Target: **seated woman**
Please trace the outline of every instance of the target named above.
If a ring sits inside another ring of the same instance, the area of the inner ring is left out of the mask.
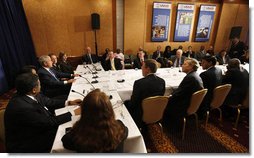
[[[67,57],[66,53],[62,52],[60,52],[59,55],[59,63],[61,71],[61,72],[65,73],[74,74],[74,70],[73,72],[74,68],[67,62]]]
[[[67,149],[72,150],[79,152],[86,153],[92,153],[113,152],[123,152],[123,145],[124,141],[127,137],[128,133],[128,128],[119,120],[115,120],[115,115],[110,101],[108,96],[103,92],[102,93],[99,89],[95,89],[95,90],[89,93],[84,99],[81,105],[81,117],[79,121],[75,124],[71,130],[62,137],[63,146]]]

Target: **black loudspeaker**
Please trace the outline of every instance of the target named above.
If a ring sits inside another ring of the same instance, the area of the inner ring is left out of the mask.
[[[99,29],[100,29],[100,15],[98,13],[95,13],[91,14],[91,17],[92,29],[96,29],[94,30]]]
[[[241,26],[235,26],[237,27],[232,27],[231,30],[229,39],[234,39],[232,38],[236,37],[240,38],[240,36],[242,28]]]

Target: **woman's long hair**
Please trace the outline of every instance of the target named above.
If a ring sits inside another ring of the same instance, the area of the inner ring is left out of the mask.
[[[95,89],[95,90],[89,93],[84,99],[81,106],[81,117],[79,121],[75,124],[73,128],[74,135],[74,140],[78,145],[79,151],[96,152],[105,152],[110,151],[115,149],[122,140],[124,132],[124,128],[119,122],[115,120],[114,112],[110,101],[108,96],[103,92],[102,93],[99,89]]]

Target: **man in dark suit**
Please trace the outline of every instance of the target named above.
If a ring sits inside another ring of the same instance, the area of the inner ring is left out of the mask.
[[[228,54],[231,59],[234,58],[238,58],[239,60],[244,53],[245,46],[244,42],[240,41],[239,38],[240,37],[235,37],[232,39],[232,43],[229,51],[229,54]]]
[[[178,49],[176,52],[176,55],[171,57],[171,62],[173,63],[171,63],[173,67],[181,67],[184,62],[185,58],[186,57],[182,56],[183,52],[182,49]]]
[[[179,86],[172,94],[169,99],[168,104],[164,112],[163,119],[163,120],[166,124],[175,122],[180,119],[187,114],[187,110],[190,104],[191,97],[193,93],[199,90],[203,89],[203,85],[202,80],[198,74],[196,72],[199,66],[199,64],[197,60],[192,58],[186,58],[182,67],[182,71],[186,73],[187,74],[182,81]]]
[[[73,75],[75,74],[63,73],[59,72],[52,69],[52,62],[49,56],[45,55],[44,55],[39,58],[39,63],[41,64],[42,68],[39,69],[38,72],[39,77],[41,82],[43,94],[49,97],[54,97],[62,95],[68,95],[71,87],[71,84],[76,80],[74,79],[70,79],[66,81],[61,81],[58,79],[63,78],[69,78],[79,75],[77,74]]]
[[[63,123],[70,121],[72,115],[80,114],[80,109],[62,114],[63,115],[56,116],[47,109],[55,110],[55,109],[65,107],[65,100],[55,100],[51,99],[39,94],[40,90],[40,82],[38,76],[31,73],[25,73],[17,77],[16,81],[16,85],[17,93],[12,97],[7,106],[5,113],[4,119],[5,131],[6,145],[6,149],[8,153],[25,153],[50,152],[56,133],[58,126]],[[79,104],[82,100],[75,100],[73,101],[68,101],[69,105]]]
[[[155,75],[155,74],[157,70],[157,64],[155,60],[151,59],[147,60],[145,60],[143,65],[142,66],[142,73],[144,77],[134,82],[133,90],[130,101],[126,101],[125,104],[127,107],[128,111],[129,111],[138,127],[141,128],[143,124],[142,121],[142,117],[143,113],[141,105],[143,99],[148,98],[146,97],[156,96],[160,95],[160,96],[164,95],[165,91],[165,81],[161,78]]]
[[[161,45],[157,46],[157,49],[154,53],[153,51],[152,59],[157,60],[158,60],[158,59],[163,57],[163,52],[161,50],[161,46],[159,46]]]
[[[51,59],[52,63],[52,70],[53,68],[56,72],[57,71],[61,72],[61,70],[60,66],[57,61],[57,56],[55,54],[51,53],[49,55]]]
[[[113,51],[109,51],[108,56],[109,57],[105,62],[105,71],[112,70],[122,70],[122,64],[120,59],[114,57],[116,56],[114,55]]]
[[[137,55],[137,57],[138,58],[134,59],[133,63],[134,61],[133,68],[141,69],[143,63],[145,59],[144,56],[145,55],[143,51],[139,51]]]
[[[236,58],[234,58],[229,60],[227,68],[228,70],[222,80],[222,83],[225,84],[230,84],[232,85],[231,89],[224,102],[224,105],[237,105],[242,102],[246,95],[249,89],[249,73],[245,69],[240,66],[240,60]]]
[[[89,47],[87,47],[86,50],[87,53],[83,56],[83,62],[86,64],[90,64],[97,63],[98,62],[98,58],[96,54],[92,54],[91,52],[91,48]]]
[[[216,63],[216,57],[212,56],[208,54],[202,60],[202,68],[207,71],[205,71],[200,74],[200,76],[202,79],[204,87],[208,89],[208,91],[199,108],[198,111],[199,118],[201,118],[205,116],[205,112],[208,110],[213,97],[213,92],[214,88],[222,84],[222,70],[219,68],[215,67]]]

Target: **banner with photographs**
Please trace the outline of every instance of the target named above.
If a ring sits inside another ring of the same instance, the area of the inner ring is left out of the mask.
[[[151,40],[154,42],[156,42],[167,41],[168,37],[169,20],[170,18],[171,3],[166,3],[154,2],[153,5],[153,11],[152,28],[152,36]]]
[[[216,6],[206,5],[201,5],[200,10],[198,23],[197,28],[195,41],[201,42],[204,41],[208,41],[209,39],[210,34],[213,22],[215,12],[216,8]]]
[[[194,5],[190,4],[178,4],[177,14],[176,23],[174,38],[174,41],[189,41],[191,26],[193,17]]]

